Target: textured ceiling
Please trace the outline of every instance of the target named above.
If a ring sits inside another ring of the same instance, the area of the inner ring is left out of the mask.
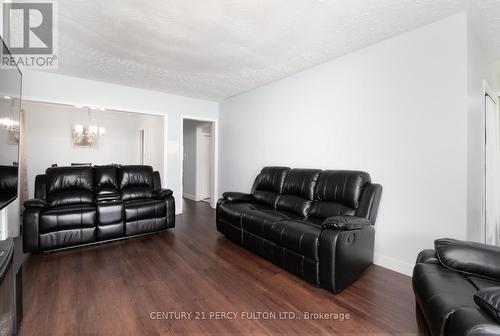
[[[158,91],[214,100],[220,100],[284,77],[320,63],[466,9],[473,10],[484,24],[485,35],[491,36],[496,53],[500,55],[500,39],[492,37],[500,36],[500,1],[496,0],[232,0],[148,0],[102,0],[98,1],[78,0],[59,0],[59,68],[57,73]]]

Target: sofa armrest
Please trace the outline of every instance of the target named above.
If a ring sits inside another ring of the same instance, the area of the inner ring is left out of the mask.
[[[165,199],[172,196],[173,195],[173,191],[169,189],[158,189],[160,190],[155,190],[153,193],[153,197],[157,199]]]
[[[40,213],[45,209],[37,207],[26,207],[23,213],[23,224],[22,229],[23,245],[23,249],[24,253],[34,252],[38,252],[39,248],[39,225]]]
[[[119,193],[104,193],[96,195],[95,200],[96,203],[115,202],[121,200],[121,194]]]
[[[223,199],[228,202],[254,202],[255,198],[253,194],[250,194],[238,192],[224,192],[222,195]]]
[[[446,238],[444,239],[439,239],[435,241],[435,249],[437,257],[442,265],[458,272],[469,274],[477,275],[497,280],[500,280],[500,248],[484,244]]]
[[[24,207],[26,208],[30,208],[45,209],[49,208],[49,204],[44,200],[40,199],[30,199],[24,202]]]
[[[334,293],[338,292],[345,288],[358,279],[367,267],[373,264],[375,232],[375,228],[371,225],[365,228],[356,230],[340,230],[330,229],[321,231],[319,246],[319,253],[320,267],[319,265],[321,287],[326,289]]]
[[[435,251],[432,249],[424,249],[426,250],[422,250],[417,256],[416,260],[416,264],[421,263],[430,263],[439,264],[439,260],[437,258]]]
[[[459,307],[449,314],[446,320],[444,330],[442,330],[442,335],[452,335],[475,336],[489,336],[500,335],[500,325],[485,311],[473,305],[468,305]]]
[[[322,223],[322,228],[325,229],[350,230],[353,230],[365,228],[371,226],[370,220],[361,217],[351,216],[336,216],[330,217],[325,219]]]
[[[500,287],[487,287],[489,288],[484,288],[478,291],[474,296],[474,300],[477,305],[493,319],[498,323],[500,323]]]

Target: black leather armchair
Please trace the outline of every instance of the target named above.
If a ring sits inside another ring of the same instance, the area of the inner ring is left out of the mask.
[[[170,189],[161,189],[160,175],[149,166],[109,166],[48,168],[44,175],[37,175],[35,182],[35,199],[24,202],[23,227],[24,252],[40,252],[80,245],[88,244],[159,231],[175,226],[175,202]]]
[[[226,192],[218,202],[216,215],[217,229],[229,239],[310,282],[333,292],[338,292],[356,280],[360,275],[373,261],[374,235],[374,225],[382,191],[382,186],[372,183],[367,173],[355,171],[323,171],[315,169],[292,169],[285,167],[264,167],[255,180],[251,193]]]
[[[424,326],[431,335],[469,335],[500,335],[500,248],[472,242],[468,242],[451,239],[437,239],[435,243],[435,250],[424,250],[418,255],[412,278],[417,307],[424,319]]]

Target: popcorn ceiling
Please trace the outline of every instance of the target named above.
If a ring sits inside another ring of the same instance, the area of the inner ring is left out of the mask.
[[[59,68],[56,73],[152,90],[219,101],[295,73],[315,65],[340,56],[471,7],[480,14],[496,50],[500,48],[500,4],[494,0],[375,0],[243,0],[235,1],[195,0],[141,1],[137,0],[101,1],[74,0],[58,2],[59,30]]]

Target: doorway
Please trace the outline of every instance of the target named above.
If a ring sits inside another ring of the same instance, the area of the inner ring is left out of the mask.
[[[215,202],[215,163],[215,121],[210,121],[184,118],[182,128],[183,132],[182,139],[182,192],[183,198],[189,200],[197,202],[205,202],[209,204],[213,207]]]
[[[485,142],[484,189],[484,207],[483,211],[484,223],[484,243],[491,245],[500,245],[500,208],[498,204],[500,200],[500,179],[499,175],[500,167],[500,121],[496,97],[495,99],[493,95],[486,93],[484,97]]]
[[[35,176],[42,173],[48,168],[54,165],[61,166],[69,166],[82,163],[96,165],[116,164],[129,165],[143,164],[152,166],[154,170],[159,171],[163,182],[166,181],[165,167],[167,162],[164,147],[166,116],[108,109],[89,109],[81,106],[23,100],[23,107],[25,111],[27,174],[28,195],[31,199],[34,194]],[[91,123],[104,128],[105,132],[99,135],[94,142],[95,146],[84,146],[76,144],[75,126],[87,127]]]

